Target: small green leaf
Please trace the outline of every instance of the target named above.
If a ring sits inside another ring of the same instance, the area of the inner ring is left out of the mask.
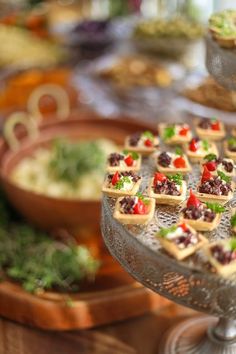
[[[236,145],[236,138],[234,137],[232,137],[227,140],[228,141],[228,145],[231,147],[235,147]]]
[[[163,139],[166,140],[170,139],[171,138],[175,135],[175,126],[169,126],[165,128],[163,134]]]
[[[211,153],[209,154],[207,154],[204,158],[204,160],[209,161],[207,162],[213,161],[217,159],[217,156],[215,154]]]
[[[220,171],[217,171],[217,173],[220,178],[227,183],[230,183],[231,181],[231,177],[227,176],[224,172]]]
[[[157,235],[163,237],[163,238],[167,236],[170,233],[176,231],[178,226],[174,225],[170,226],[172,227],[166,228],[161,228]]]
[[[206,140],[202,140],[202,146],[205,151],[208,151],[210,146],[209,142]]]
[[[136,195],[145,205],[148,205],[150,203],[149,199],[146,198],[141,192],[137,192]]]
[[[143,132],[142,136],[148,139],[153,140],[154,139],[154,135],[149,131],[144,131],[146,132]]]
[[[123,153],[125,156],[130,155],[131,156],[133,160],[138,160],[139,156],[140,155],[136,152],[132,152],[127,150],[123,150]]]
[[[181,186],[183,181],[183,175],[179,173],[178,173],[174,175],[169,175],[167,176],[169,180],[173,181],[175,184],[176,182],[176,184]]]
[[[233,252],[234,251],[236,250],[236,238],[232,238],[230,241],[230,248]]]
[[[226,210],[224,206],[223,206],[218,203],[214,203],[206,202],[206,204],[207,208],[212,210],[213,212],[218,213],[222,213],[226,211],[224,210]]]
[[[115,189],[119,190],[123,188],[125,183],[131,183],[131,181],[129,177],[127,176],[123,176],[123,178],[122,176],[118,182],[117,180],[117,183],[115,185]]]
[[[231,218],[230,223],[231,221],[231,226],[234,227],[236,226],[236,212]]]
[[[183,149],[180,147],[176,147],[175,152],[176,155],[183,156]]]

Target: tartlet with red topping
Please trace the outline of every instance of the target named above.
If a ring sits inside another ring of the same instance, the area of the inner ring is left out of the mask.
[[[183,179],[183,177],[181,174],[171,175],[168,176],[162,173],[156,172],[154,176],[150,181],[148,192],[148,195],[153,198],[155,198],[157,204],[162,204],[177,205],[181,203],[185,200],[187,191],[187,187],[186,183]]]
[[[228,276],[235,272],[236,272],[236,239],[232,238],[230,239],[217,241],[206,246],[204,249],[206,255],[210,264],[213,266],[217,273],[223,276]]]
[[[188,257],[207,244],[208,240],[189,225],[185,223],[180,223],[167,228],[162,228],[157,234],[158,239],[165,251],[171,255],[178,260],[182,260]]]
[[[207,154],[204,158],[202,162],[202,171],[204,166],[206,166],[209,171],[214,175],[217,175],[218,171],[223,172],[225,175],[233,177],[235,174],[234,160],[227,158],[219,158],[214,154]]]
[[[133,196],[127,196],[121,197],[117,199],[114,211],[113,217],[119,221],[124,224],[147,224],[153,218],[155,210],[155,199],[146,197],[140,194]]]
[[[225,155],[230,158],[235,162],[236,162],[236,137],[231,137],[224,141],[224,147]]]
[[[185,174],[190,173],[192,169],[188,159],[186,155],[182,153],[182,149],[176,149],[176,151],[174,152],[166,152],[166,151],[158,153],[155,157],[156,159],[156,167],[158,171],[167,174],[174,174],[178,173]]]
[[[135,173],[136,172],[130,171],[120,172],[116,171],[115,173],[111,173],[106,176],[102,189],[103,193],[104,193],[112,197],[116,197],[124,195],[135,195],[138,191],[142,180],[140,176]]]
[[[125,148],[129,150],[129,151],[133,151],[139,153],[143,155],[148,155],[154,152],[155,152],[159,145],[159,141],[158,137],[153,135],[150,131],[146,131],[144,132],[138,133],[138,132],[129,136],[125,139]]]
[[[216,146],[214,142],[211,142],[207,140],[202,140],[197,137],[193,137],[195,138],[192,138],[188,145],[185,146],[186,152],[187,155],[192,162],[199,162],[208,154],[214,154],[218,157],[218,151]]]
[[[174,145],[179,144],[184,144],[189,142],[192,138],[192,133],[188,124],[170,124],[160,123],[158,126],[159,133],[162,139],[165,143],[166,144]]]
[[[135,152],[124,150],[123,152],[117,153],[119,152],[112,153],[108,156],[107,163],[107,171],[109,172],[113,172],[120,171],[118,172],[127,171],[139,171],[141,167],[141,155]]]
[[[221,205],[217,203],[202,203],[190,189],[190,195],[187,201],[185,207],[181,211],[180,222],[186,223],[198,231],[211,231],[215,229],[219,225],[221,218],[221,213],[225,211],[225,208]]]
[[[218,120],[214,118],[210,119],[202,118],[204,119],[198,120],[196,122],[196,127],[195,127],[197,135],[202,139],[210,140],[213,141],[217,141],[222,140],[225,136],[226,135],[225,128],[224,124]]]
[[[205,165],[202,174],[201,180],[197,188],[196,196],[203,202],[208,202],[224,204],[228,202],[229,200],[233,198],[233,191],[234,185],[231,178],[227,176],[222,172],[218,171],[217,176],[213,175],[207,168]]]

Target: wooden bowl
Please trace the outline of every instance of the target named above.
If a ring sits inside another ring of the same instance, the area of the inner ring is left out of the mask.
[[[151,127],[138,121],[125,119],[125,117],[117,119],[109,119],[99,118],[93,114],[88,114],[79,119],[71,119],[64,121],[55,121],[40,126],[37,138],[33,141],[27,137],[25,133],[18,134],[20,142],[20,146],[17,151],[11,151],[3,140],[0,145],[0,176],[3,188],[9,200],[16,210],[31,223],[44,230],[50,230],[60,228],[66,228],[70,231],[86,235],[91,233],[91,227],[99,230],[100,212],[100,201],[81,200],[75,199],[74,200],[52,197],[35,193],[24,189],[14,183],[10,178],[11,173],[17,164],[24,158],[33,154],[35,150],[41,147],[49,146],[55,138],[65,137],[75,141],[81,139],[88,139],[107,138],[112,140],[119,145],[123,145],[125,137],[137,131],[149,130],[156,131]]]

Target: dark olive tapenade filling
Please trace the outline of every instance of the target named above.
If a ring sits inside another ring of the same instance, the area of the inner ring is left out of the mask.
[[[142,134],[140,133],[135,133],[129,137],[129,145],[134,147],[137,146]]]
[[[124,160],[124,155],[117,153],[111,153],[108,159],[108,161],[110,165],[111,166],[113,167],[118,166],[120,165],[120,161]]]
[[[138,182],[141,178],[140,176],[136,174],[132,171],[127,171],[123,172],[119,172],[119,178],[126,177],[131,177],[132,182],[134,183]],[[108,183],[110,184],[114,175],[115,174],[109,174],[107,177]]]
[[[134,197],[125,197],[120,201],[120,205],[122,213],[127,214],[133,214],[134,207],[136,203],[136,202]]]
[[[219,177],[217,176],[215,176],[210,179],[204,182],[198,187],[198,191],[201,193],[213,195],[222,195],[226,196],[232,191],[231,184],[224,181]]]
[[[234,167],[233,163],[224,159],[218,158],[216,161],[217,165],[222,164],[226,172],[230,173],[233,172]]]
[[[154,193],[159,194],[175,196],[180,196],[181,194],[180,189],[179,191],[176,184],[174,181],[170,181],[168,178],[165,180],[160,182],[159,180],[153,187],[153,189]]]
[[[189,230],[185,231],[182,235],[173,239],[174,243],[176,244],[178,248],[183,249],[190,247],[197,244],[199,242],[199,238],[197,234],[198,233],[194,234]]]
[[[209,119],[202,119],[199,123],[199,125],[198,123],[199,128],[204,129],[211,129],[211,120]]]
[[[215,245],[210,248],[211,255],[212,255],[217,261],[223,265],[226,265],[230,263],[235,260],[236,260],[236,251],[234,250],[227,250],[221,245]]]
[[[158,157],[157,161],[160,166],[164,167],[168,167],[171,163],[172,159],[170,155],[166,152],[162,152]]]
[[[202,204],[200,207],[190,206],[183,209],[182,212],[185,219],[193,220],[197,220],[200,219],[205,222],[211,222],[215,219],[216,215],[213,211],[209,209]]]

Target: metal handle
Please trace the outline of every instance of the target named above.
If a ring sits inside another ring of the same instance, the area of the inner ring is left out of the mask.
[[[38,86],[36,89],[34,89],[29,97],[27,104],[27,108],[29,113],[40,120],[44,117],[43,116],[39,108],[39,102],[41,98],[45,95],[48,95],[54,98],[57,104],[57,115],[60,120],[64,120],[65,119],[69,116],[70,112],[70,103],[68,95],[64,89],[60,86],[55,84],[46,84]]]
[[[20,124],[24,126],[26,129],[30,138],[33,139],[37,138],[38,132],[37,125],[35,119],[34,119],[28,114],[24,112],[15,112],[9,116],[3,128],[3,134],[5,139],[9,146],[12,151],[16,151],[19,147],[20,144],[14,132],[16,125]]]

